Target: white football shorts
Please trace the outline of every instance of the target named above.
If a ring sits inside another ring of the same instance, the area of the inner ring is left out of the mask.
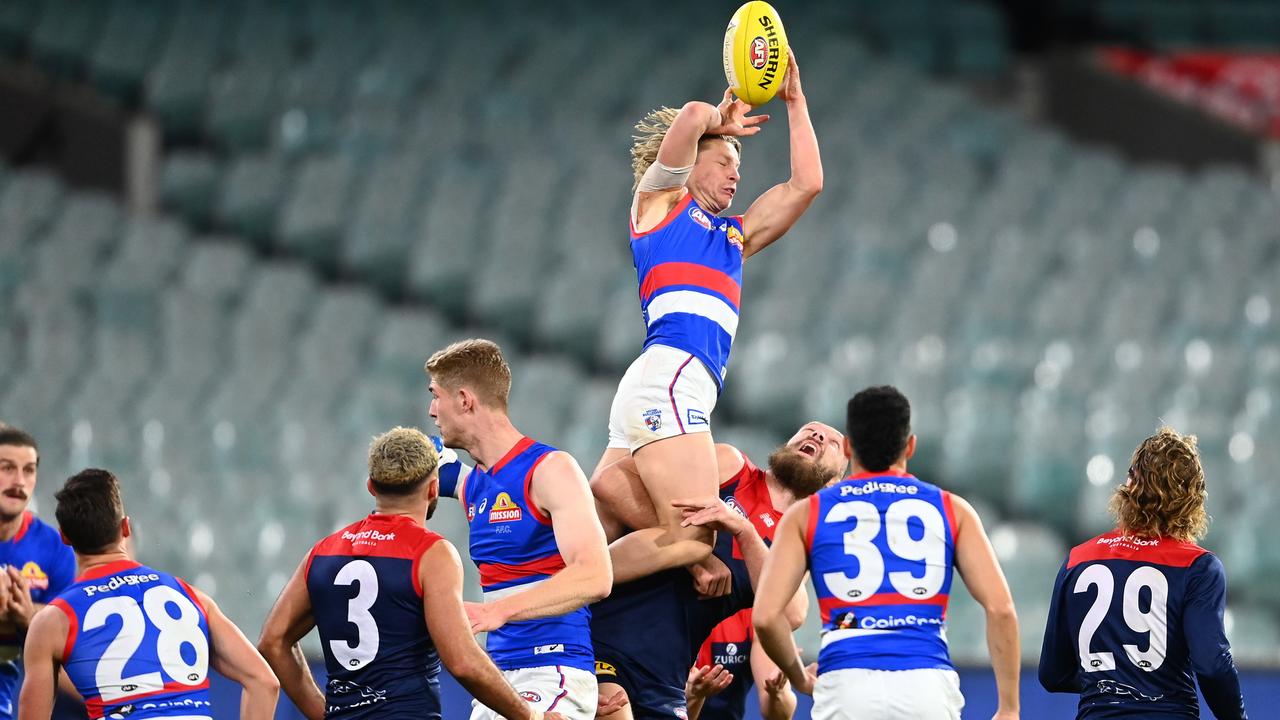
[[[864,669],[842,669],[826,672],[819,676],[814,691],[813,720],[960,720],[964,701],[956,671],[940,669],[921,669],[892,671]]]
[[[563,666],[543,666],[502,671],[505,678],[523,699],[536,710],[543,712],[556,711],[570,720],[594,720],[598,703],[598,687],[594,672]],[[502,716],[474,699],[470,720],[502,720]]]
[[[714,379],[703,363],[690,353],[661,345],[653,345],[646,349],[629,367],[620,382],[610,411],[608,447],[635,450],[654,441],[687,433],[710,432],[710,418],[718,397],[718,388]]]

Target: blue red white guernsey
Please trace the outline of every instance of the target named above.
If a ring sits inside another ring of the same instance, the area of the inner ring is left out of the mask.
[[[742,216],[719,217],[700,207],[690,194],[686,194],[656,227],[644,233],[635,233],[634,222],[631,227],[631,247],[639,281],[641,306],[647,330],[644,348],[660,344],[690,353],[704,364],[721,389],[738,323],[742,278],[744,230]]]
[[[525,437],[491,468],[475,467],[460,484],[457,495],[468,511],[470,554],[478,569],[486,603],[528,589],[565,567],[552,530],[551,519],[541,514],[529,499],[529,487],[538,464],[557,449]],[[593,654],[589,629],[590,610],[584,607],[563,615],[509,623],[487,635],[487,649],[497,667],[504,670],[562,665],[590,672],[593,668]]]
[[[811,572],[821,612],[822,634],[818,673],[855,668],[880,670],[953,669],[945,636],[945,614],[952,580],[956,527],[950,494],[910,475],[865,473],[854,475],[810,497],[807,540]]]
[[[705,700],[701,716],[706,720],[717,720],[744,717],[746,699],[753,682],[750,665],[750,657],[754,639],[751,610],[748,606],[716,626],[699,650],[697,664],[701,666],[720,664],[734,674],[734,680],[727,689]],[[738,474],[721,488],[732,493],[730,501],[748,517],[766,545],[771,545],[782,513],[774,508],[766,480],[766,472],[756,466],[744,456],[744,465]],[[742,552],[735,540],[733,548],[734,559],[742,560]]]
[[[440,659],[426,626],[418,568],[421,556],[442,537],[403,516],[374,513],[318,542],[306,561],[306,583],[325,658],[328,681],[326,687],[326,718],[425,718],[437,720],[441,717],[439,686]]]
[[[10,566],[15,568],[27,579],[33,603],[46,604],[65,590],[75,579],[76,565],[73,550],[63,543],[58,530],[45,523],[28,511],[24,515],[18,531],[10,541],[0,542],[0,572]],[[10,718],[14,712],[20,679],[19,661],[24,637],[15,631],[9,632],[0,631],[0,718]]]
[[[1208,705],[1218,719],[1246,717],[1236,670],[1223,627],[1226,585],[1222,563],[1211,553],[1193,543],[1167,538],[1139,538],[1112,531],[1074,547],[1058,576],[1051,601],[1039,671],[1041,683],[1049,690],[1081,693],[1077,718],[1199,718],[1195,684],[1197,678]]]
[[[132,561],[123,560],[93,568],[76,579],[75,583],[50,603],[68,616],[69,628],[63,652],[63,667],[83,698],[89,718],[172,719],[192,720],[210,718],[209,672],[210,638],[206,612],[194,591],[183,580]]]

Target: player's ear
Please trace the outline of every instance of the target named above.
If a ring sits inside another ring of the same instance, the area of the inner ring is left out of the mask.
[[[127,514],[121,521],[120,529],[122,538],[127,538],[131,536],[132,533],[131,520]]]
[[[910,460],[913,456],[915,452],[917,443],[917,435],[911,434],[908,439],[905,447],[903,456],[904,460]]]
[[[844,436],[841,442],[843,454],[846,460],[852,460],[853,456],[853,451],[851,443],[848,436]]]
[[[426,500],[430,503],[439,497],[439,485],[438,470],[433,472],[431,476],[425,484],[424,491]]]
[[[377,496],[371,477],[366,480],[366,488],[370,495],[376,498]]]
[[[468,412],[474,410],[477,404],[477,399],[474,393],[469,388],[463,387],[458,390],[461,408],[464,412]]]

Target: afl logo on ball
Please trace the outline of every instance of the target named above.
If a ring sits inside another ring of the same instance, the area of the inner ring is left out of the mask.
[[[768,46],[766,41],[762,36],[758,36],[752,40],[750,51],[750,62],[752,67],[757,70],[763,69],[768,59]]]

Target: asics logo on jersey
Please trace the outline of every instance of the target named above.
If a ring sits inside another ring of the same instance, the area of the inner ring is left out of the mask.
[[[489,513],[489,523],[511,522],[520,520],[522,516],[522,510],[511,498],[509,494],[505,492],[501,492],[497,496]]]
[[[160,577],[155,573],[143,575],[132,575],[112,576],[108,582],[98,585],[86,585],[83,589],[87,597],[91,597],[96,594],[101,593],[110,592],[125,586],[130,586],[159,581]]]
[[[354,533],[349,531],[345,531],[341,534],[342,539],[358,543],[360,542],[379,541],[395,541],[395,532],[383,533],[377,530],[372,529]]]
[[[840,497],[852,495],[857,496],[866,495],[878,492],[914,495],[919,492],[917,487],[885,481],[872,481],[866,483],[854,485],[845,485],[840,488]]]

